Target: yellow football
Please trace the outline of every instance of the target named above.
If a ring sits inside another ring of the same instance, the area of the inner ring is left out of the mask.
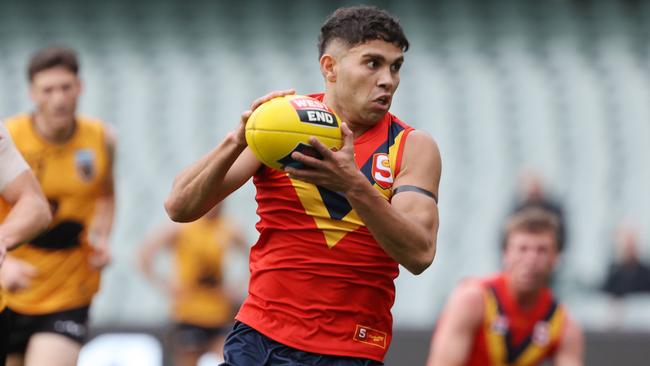
[[[255,109],[246,124],[245,133],[247,144],[258,159],[267,166],[278,169],[288,166],[299,168],[303,165],[290,157],[293,152],[298,151],[306,155],[323,158],[309,143],[309,139],[312,135],[325,145],[331,149],[341,149],[342,141],[340,126],[340,119],[323,103],[311,97],[300,95],[288,95],[269,100]]]

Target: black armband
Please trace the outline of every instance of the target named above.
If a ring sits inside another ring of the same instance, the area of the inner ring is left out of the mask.
[[[412,185],[402,185],[393,189],[393,195],[403,192],[407,192],[407,191],[419,193],[427,196],[433,199],[436,203],[437,204],[438,203],[438,199],[436,195],[429,191],[419,187]]]

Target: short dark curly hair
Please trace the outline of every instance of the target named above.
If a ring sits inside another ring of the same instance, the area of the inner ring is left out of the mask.
[[[373,6],[363,6],[342,7],[333,12],[327,19],[321,28],[320,34],[318,39],[319,59],[324,53],[326,48],[332,40],[337,39],[344,41],[348,46],[352,47],[370,40],[380,39],[396,45],[406,52],[409,47],[409,43],[398,20],[386,11]]]
[[[64,46],[50,46],[34,53],[30,59],[27,72],[28,81],[33,81],[34,77],[38,72],[57,67],[64,67],[76,75],[78,74],[79,68],[79,62],[76,52],[71,48]]]

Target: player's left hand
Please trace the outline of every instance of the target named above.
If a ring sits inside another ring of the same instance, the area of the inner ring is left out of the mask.
[[[0,287],[12,292],[20,290],[29,287],[32,279],[38,274],[38,269],[29,263],[7,255],[3,264],[2,269],[0,272]]]
[[[91,251],[88,260],[89,263],[94,269],[101,270],[110,264],[112,258],[109,244],[108,231],[101,226],[97,225],[95,221],[88,230],[88,242],[89,242]]]
[[[344,141],[342,148],[338,151],[331,150],[314,137],[310,137],[310,143],[320,154],[324,158],[320,159],[308,156],[299,152],[293,152],[291,157],[297,161],[304,164],[308,168],[296,169],[298,168],[287,167],[283,170],[293,179],[297,179],[323,187],[336,192],[346,193],[352,188],[362,182],[366,181],[364,177],[356,165],[354,156],[353,133],[345,123],[341,123],[342,136]]]

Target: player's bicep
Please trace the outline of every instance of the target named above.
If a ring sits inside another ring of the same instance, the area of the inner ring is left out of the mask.
[[[28,170],[28,166],[11,139],[9,132],[6,129],[0,120],[0,194],[4,194],[5,188],[17,178],[22,173]]]
[[[425,197],[420,194],[412,192],[405,192],[394,196],[391,201],[391,204],[396,210],[405,215],[412,221],[418,224],[428,231],[435,235],[438,229],[438,207],[434,200]]]
[[[20,199],[28,197],[42,198],[44,200],[42,191],[38,183],[31,170],[27,169],[18,174],[10,183],[5,186],[1,193],[3,199],[11,205],[16,204]]]
[[[393,196],[391,202],[392,206],[402,213],[406,214],[432,232],[437,232],[438,220],[438,210],[437,206],[439,185],[441,173],[441,162],[440,153],[434,140],[427,134],[421,131],[413,131],[407,137],[401,164],[402,167],[393,184]]]

